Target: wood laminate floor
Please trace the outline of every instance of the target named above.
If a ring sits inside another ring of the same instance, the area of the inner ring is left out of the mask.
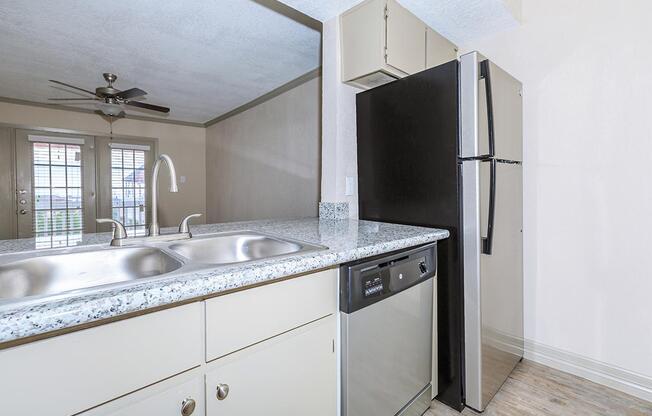
[[[482,414],[484,416],[561,416],[569,415],[590,416],[652,416],[652,404],[621,392],[548,367],[524,360],[516,368]],[[459,413],[434,400],[432,408],[423,416],[459,416]],[[478,413],[466,408],[460,415],[467,416],[478,415]]]

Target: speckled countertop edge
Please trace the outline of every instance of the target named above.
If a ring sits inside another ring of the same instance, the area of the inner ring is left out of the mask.
[[[65,294],[29,300],[22,302],[0,304],[0,344],[22,338],[89,323],[192,299],[199,298],[266,282],[288,276],[330,267],[351,261],[443,239],[448,237],[448,231],[436,229],[356,220],[322,220],[314,218],[283,220],[266,220],[193,226],[193,233],[197,235],[238,230],[258,231],[330,247],[325,250],[246,263],[205,268],[171,276],[167,275],[133,282],[77,291]],[[15,253],[33,249],[33,239],[0,241],[0,253]],[[106,244],[111,237],[108,233],[85,236],[81,245]]]

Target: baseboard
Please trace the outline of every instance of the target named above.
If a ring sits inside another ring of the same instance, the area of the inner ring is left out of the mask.
[[[525,339],[525,358],[556,369],[569,373],[612,388],[642,399],[652,402],[652,377],[643,375],[573,353]]]

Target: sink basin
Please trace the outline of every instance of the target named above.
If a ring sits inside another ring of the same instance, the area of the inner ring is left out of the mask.
[[[33,257],[0,265],[0,300],[14,299],[29,296],[55,294],[73,290],[155,276],[173,271],[182,266],[181,262],[158,249],[147,247],[134,247]]]
[[[190,240],[171,244],[168,248],[192,261],[200,263],[221,264],[239,263],[261,259],[318,250],[326,249],[326,247],[254,232],[245,231],[241,232],[224,233],[219,235],[196,237]]]

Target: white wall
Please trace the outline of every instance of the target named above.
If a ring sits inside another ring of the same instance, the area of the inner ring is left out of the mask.
[[[168,153],[174,161],[178,176],[186,176],[187,182],[179,185],[179,193],[172,194],[167,191],[167,180],[163,173],[159,185],[159,221],[162,226],[173,226],[178,224],[182,217],[191,213],[205,213],[206,199],[205,141],[205,128],[120,118],[113,123],[113,132],[117,135],[158,138],[158,153]],[[0,102],[0,123],[33,127],[64,129],[80,131],[90,134],[107,136],[109,132],[109,124],[100,115],[33,106]],[[196,223],[204,223],[204,217],[192,221]]]
[[[320,138],[321,128],[320,93],[321,79],[317,77],[256,106],[226,119],[207,128],[206,140],[207,206],[208,222],[222,222],[265,218],[316,217],[320,186]]]
[[[342,83],[340,69],[340,51],[339,18],[335,17],[323,23],[322,52],[323,56],[322,73],[322,160],[321,199],[325,202],[349,202],[349,217],[358,218],[358,210],[357,185],[353,191],[353,195],[346,196],[346,176],[352,177],[357,184],[357,160],[355,95],[360,90]]]
[[[565,351],[570,361],[584,362],[584,366],[639,381],[629,391],[652,399],[652,196],[652,102],[651,3],[647,0],[607,1],[523,0],[523,23],[521,27],[462,46],[463,50],[477,49],[524,82],[525,268],[525,334],[531,357],[561,367],[566,365],[559,359]],[[622,383],[602,379],[569,365],[564,368],[627,390]]]

